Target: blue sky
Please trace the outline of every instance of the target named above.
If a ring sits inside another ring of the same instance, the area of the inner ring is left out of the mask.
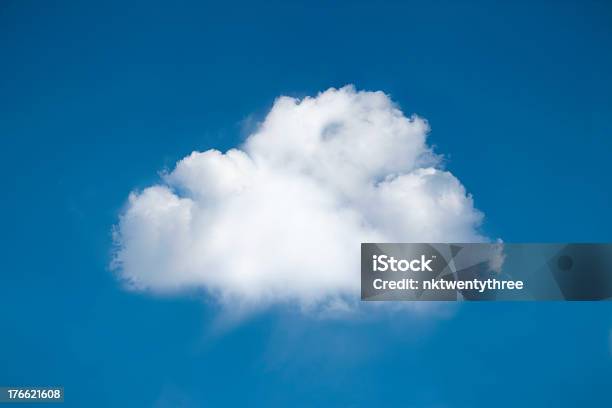
[[[277,406],[364,406],[393,405],[430,407],[610,405],[612,307],[607,303],[461,304],[446,316],[393,315],[365,322],[308,319],[290,310],[274,309],[221,333],[210,330],[218,311],[214,303],[194,297],[162,298],[124,292],[108,269],[112,241],[110,233],[130,191],[157,182],[157,172],[195,150],[227,149],[242,143],[249,123],[264,116],[277,95],[303,96],[351,83],[359,89],[387,91],[405,112],[425,116],[433,129],[429,139],[447,159],[447,167],[461,180],[486,216],[482,231],[510,242],[612,242],[610,159],[612,151],[612,9],[608,2],[474,2],[320,3],[214,4],[179,2],[171,7],[153,2],[108,2],[98,5],[69,2],[4,1],[0,9],[0,119],[3,229],[2,268],[0,275],[0,385],[57,384],[66,387],[67,406],[185,406],[254,405]]]

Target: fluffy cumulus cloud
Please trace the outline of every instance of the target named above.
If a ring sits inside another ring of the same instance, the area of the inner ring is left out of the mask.
[[[216,150],[196,151],[179,161],[171,172],[164,174],[159,184],[130,194],[128,204],[115,229],[116,248],[113,265],[129,288],[157,293],[178,293],[199,288],[226,307],[259,307],[279,303],[293,303],[305,308],[321,307],[344,308],[359,297],[359,264],[360,242],[477,242],[485,240],[477,230],[482,216],[458,179],[439,167],[440,159],[427,144],[428,123],[417,116],[406,117],[385,93],[357,91],[351,86],[300,99],[280,96],[254,134],[249,135],[242,147],[222,153]]]

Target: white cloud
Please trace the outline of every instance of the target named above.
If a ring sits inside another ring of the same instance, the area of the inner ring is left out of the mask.
[[[224,153],[214,150],[195,152],[181,160],[159,184],[131,194],[126,210],[121,216],[115,232],[116,249],[113,265],[130,288],[158,293],[172,293],[201,288],[227,308],[262,307],[277,303],[292,303],[304,307],[344,308],[359,297],[359,242],[476,242],[486,240],[476,231],[482,217],[462,185],[452,174],[439,168],[439,158],[426,143],[428,128],[426,121],[416,116],[407,118],[385,93],[356,91],[353,87],[343,87],[300,100],[287,97],[278,98],[260,127],[248,137],[242,147]]]

